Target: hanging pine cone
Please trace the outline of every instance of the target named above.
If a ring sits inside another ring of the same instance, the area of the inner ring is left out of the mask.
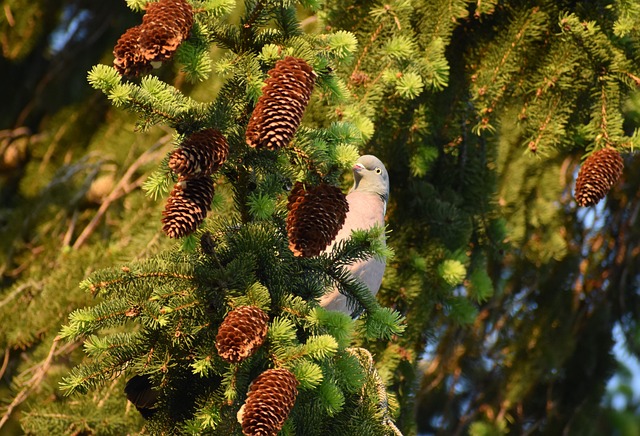
[[[260,374],[252,383],[243,409],[241,421],[243,433],[248,436],[275,436],[282,428],[295,403],[297,395],[297,380],[291,372],[285,369],[269,369]]]
[[[623,170],[623,160],[618,151],[612,148],[607,147],[596,152],[589,156],[581,166],[576,182],[575,193],[575,197],[578,205],[584,207],[597,204],[609,191],[621,175]]]
[[[344,223],[349,207],[345,195],[336,187],[323,183],[306,191],[301,183],[297,181],[289,196],[287,207],[289,211],[286,223],[289,242],[289,247],[293,252],[295,256],[309,257],[318,255],[331,243]]]
[[[208,211],[214,194],[214,187],[211,178],[207,177],[190,178],[188,179],[181,177],[172,190],[165,206],[162,220],[163,226],[163,230],[169,237],[174,238],[183,237],[194,232],[204,220]]]
[[[265,147],[271,150],[287,146],[293,137],[299,126],[304,112],[307,106],[313,89],[316,76],[311,67],[302,59],[291,57],[287,57],[283,60],[278,61],[273,69],[268,72],[268,78],[247,127],[246,136],[246,143],[252,147]]]
[[[121,75],[130,76],[135,76],[146,73],[152,69],[151,64],[145,58],[143,53],[140,48],[140,40],[142,35],[141,26],[136,26],[128,29],[119,39],[113,51],[114,57],[114,66]]]
[[[221,132],[213,128],[209,128],[192,134],[170,155],[168,165],[174,172],[184,177],[205,176],[209,176],[219,169],[226,160],[228,155],[229,147],[226,139]]]
[[[190,4],[185,0],[161,0],[148,5],[141,25],[128,29],[119,39],[114,49],[114,66],[120,74],[128,76],[136,76],[148,72],[152,67],[152,62],[162,62],[171,58],[179,46],[188,36],[193,23],[193,10]]]
[[[221,358],[230,363],[237,363],[253,355],[257,350],[263,344],[267,334],[269,317],[264,311],[257,307],[253,306],[242,306],[230,311],[220,326],[216,338],[216,347]]]
[[[147,5],[145,14],[143,17],[143,25],[154,27],[166,27],[186,39],[193,25],[193,9],[187,0],[160,0]]]

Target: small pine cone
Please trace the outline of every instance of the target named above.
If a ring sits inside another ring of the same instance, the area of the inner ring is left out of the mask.
[[[165,206],[162,220],[163,226],[163,230],[170,238],[178,238],[183,237],[194,232],[204,220],[208,211],[214,194],[214,187],[211,178],[207,177],[190,178],[188,179],[181,177],[172,190]]]
[[[287,57],[283,60],[278,61],[273,69],[268,72],[269,76],[247,126],[246,137],[247,144],[252,147],[264,147],[272,150],[287,146],[293,137],[301,122],[303,114],[308,104],[314,86],[316,75],[308,64],[302,59],[291,57]]]
[[[232,363],[237,363],[253,355],[263,344],[267,334],[269,317],[264,311],[257,307],[253,306],[241,306],[231,311],[226,317],[219,328],[215,344],[219,355],[226,361]]]
[[[170,156],[168,164],[171,169],[176,173],[184,177],[203,176],[213,175],[227,159],[229,148],[226,138],[217,129],[209,128],[192,134],[182,143],[181,147],[175,150]]]
[[[141,25],[128,29],[118,41],[114,49],[114,65],[120,74],[127,76],[136,76],[152,70],[152,62],[162,62],[171,58],[179,46],[188,36],[193,23],[193,10],[190,4],[185,0],[161,0],[148,5]]]
[[[298,382],[294,374],[285,369],[268,369],[258,376],[251,385],[244,408],[242,416],[242,429],[245,436],[275,436],[282,428],[295,403],[298,392],[297,388]]]
[[[289,245],[295,256],[309,257],[318,255],[331,243],[344,224],[349,207],[345,196],[339,188],[324,183],[305,191],[303,184],[297,181],[289,196],[287,207],[289,211],[286,223]]]
[[[612,148],[607,147],[594,153],[585,160],[581,167],[576,181],[575,196],[578,205],[582,207],[591,206],[597,204],[609,191],[621,175],[623,170],[623,160],[618,151]]]

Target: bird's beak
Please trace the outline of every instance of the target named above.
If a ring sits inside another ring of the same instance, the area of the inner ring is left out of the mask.
[[[353,168],[352,168],[354,172],[358,172],[364,169],[365,168],[364,165],[360,164],[361,163],[357,163],[355,164],[354,164]]]

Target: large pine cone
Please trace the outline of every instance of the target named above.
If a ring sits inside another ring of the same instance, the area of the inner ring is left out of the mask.
[[[275,436],[281,430],[295,403],[297,395],[297,388],[298,382],[294,374],[285,369],[268,369],[261,374],[252,382],[242,414],[242,425],[243,433],[248,436]]]
[[[204,220],[210,207],[214,192],[213,182],[209,176],[188,179],[181,177],[172,190],[165,206],[162,220],[163,226],[163,230],[170,238],[178,238],[183,237],[194,232]]]
[[[247,127],[246,136],[246,143],[252,147],[264,147],[270,149],[277,149],[288,145],[300,125],[303,114],[308,104],[314,86],[316,75],[308,64],[302,59],[291,57],[287,57],[283,60],[278,61],[273,69],[268,72],[268,78]]]
[[[209,176],[219,169],[228,157],[229,147],[226,139],[218,129],[209,128],[192,134],[182,143],[180,148],[174,150],[169,159],[168,166],[176,173],[184,177],[205,176]]]
[[[257,307],[253,306],[242,306],[230,311],[220,326],[216,338],[216,347],[220,356],[226,361],[232,363],[237,363],[253,355],[263,344],[267,334],[269,317],[264,311]]]
[[[331,243],[344,224],[349,207],[345,196],[339,188],[323,183],[306,191],[301,182],[297,182],[289,195],[287,207],[289,211],[286,223],[289,242],[289,247],[293,252],[295,256],[309,257],[318,255]]]
[[[193,23],[193,10],[190,4],[185,0],[161,0],[148,5],[141,25],[128,29],[119,39],[114,49],[114,65],[120,74],[128,76],[136,76],[149,71],[152,67],[151,62],[162,62],[171,58],[179,46],[188,36]]]
[[[581,167],[576,181],[575,196],[578,205],[584,207],[597,204],[609,191],[618,179],[622,173],[624,164],[621,156],[615,149],[607,147],[591,154],[585,161]]]
[[[140,42],[142,35],[142,26],[136,26],[128,29],[119,39],[113,51],[114,57],[114,66],[121,75],[131,76],[135,76],[146,73],[152,69],[151,63],[147,61],[140,47]]]

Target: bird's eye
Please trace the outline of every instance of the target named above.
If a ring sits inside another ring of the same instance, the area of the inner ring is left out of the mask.
[[[378,174],[381,174],[381,169],[379,168],[375,168],[375,172]]]

